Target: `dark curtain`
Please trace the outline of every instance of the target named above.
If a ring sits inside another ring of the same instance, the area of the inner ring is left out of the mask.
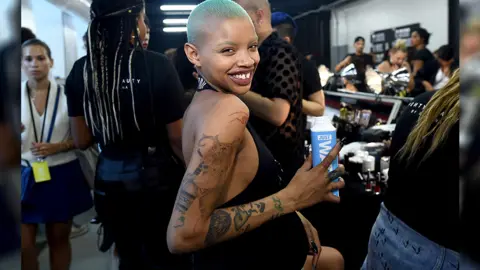
[[[156,52],[164,53],[167,49],[174,48],[178,48],[182,46],[186,43],[187,39],[185,32],[181,33],[166,33],[161,29],[151,33],[151,38],[150,42],[149,49]]]
[[[331,55],[330,46],[330,25],[331,11],[322,11],[324,12],[314,13],[296,20],[298,31],[295,42],[295,46],[299,49],[301,53],[305,55],[312,54],[317,66],[323,64],[329,67],[330,63],[330,53]]]
[[[460,36],[459,38],[460,20],[460,9],[459,0],[449,0],[448,3],[448,36],[449,44],[453,47],[455,51],[455,55],[456,59],[459,59],[459,42]]]

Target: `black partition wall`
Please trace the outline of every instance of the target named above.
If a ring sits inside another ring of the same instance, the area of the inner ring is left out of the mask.
[[[299,29],[297,35],[295,42],[295,45],[303,55],[310,54],[314,55],[314,59],[318,65],[324,64],[329,66],[331,53],[330,48],[330,25],[331,11],[321,11],[323,12],[313,13],[295,20]]]
[[[449,0],[448,3],[448,35],[449,45],[453,46],[455,50],[456,54],[456,58],[458,59],[459,42],[460,20],[460,9],[459,0]]]

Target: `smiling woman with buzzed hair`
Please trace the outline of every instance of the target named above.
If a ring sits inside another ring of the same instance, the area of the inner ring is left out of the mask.
[[[308,269],[317,264],[320,253],[320,244],[315,230],[308,221],[296,211],[322,201],[340,201],[329,191],[343,187],[343,182],[334,183],[329,180],[337,178],[341,173],[342,167],[329,178],[326,170],[342,146],[338,144],[321,165],[312,169],[311,158],[300,168],[287,187],[283,189],[279,175],[280,171],[277,163],[268,149],[248,123],[249,109],[239,98],[250,90],[252,79],[259,61],[258,38],[253,24],[247,12],[234,2],[227,0],[208,0],[198,5],[191,13],[188,23],[188,43],[183,46],[188,59],[196,68],[199,78],[197,92],[184,116],[184,127],[182,139],[182,148],[187,168],[178,193],[167,234],[168,247],[172,253],[194,253],[194,270],[247,269],[300,269],[304,266]],[[312,253],[309,257],[309,247]]]

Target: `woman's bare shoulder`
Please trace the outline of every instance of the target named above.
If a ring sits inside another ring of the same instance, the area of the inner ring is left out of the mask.
[[[247,123],[249,118],[249,111],[247,106],[237,97],[233,95],[228,95],[220,93],[214,93],[213,92],[198,97],[192,102],[191,107],[186,118],[186,124],[190,126],[191,130],[190,134],[196,137],[197,139],[205,135],[210,136],[217,136],[221,139],[229,141],[232,140],[243,140]]]

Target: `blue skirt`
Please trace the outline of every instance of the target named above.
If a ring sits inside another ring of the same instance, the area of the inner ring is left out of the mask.
[[[85,179],[78,160],[75,160],[66,164],[50,167],[51,180],[46,182],[38,183],[34,182],[33,174],[31,168],[22,166],[22,223],[27,224],[58,223],[68,222],[75,216],[85,212],[92,208],[93,202],[88,184]]]

